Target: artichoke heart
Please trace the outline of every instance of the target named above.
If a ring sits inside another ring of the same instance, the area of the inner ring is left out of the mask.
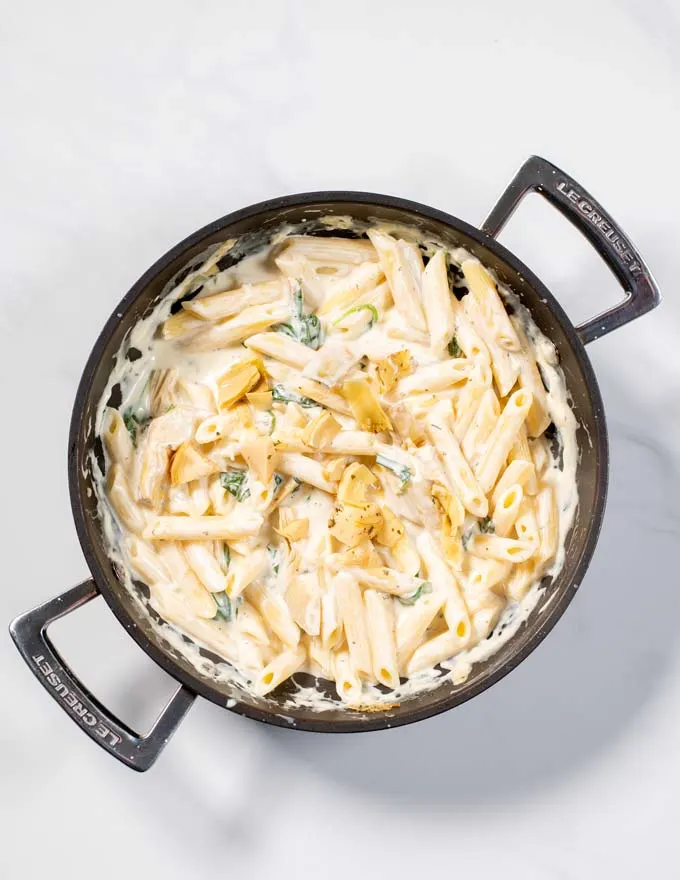
[[[239,400],[260,381],[261,375],[258,364],[259,358],[251,357],[250,359],[242,360],[231,365],[218,381],[218,402],[221,410],[228,409]]]
[[[392,430],[392,425],[389,418],[382,408],[378,399],[366,378],[362,376],[345,380],[343,387],[343,393],[350,407],[353,416],[359,425],[361,429],[377,433]]]
[[[345,468],[338,488],[337,497],[340,503],[362,508],[367,507],[367,492],[369,488],[376,488],[379,484],[377,478],[365,465],[354,462]]]
[[[173,455],[170,467],[171,484],[175,486],[192,481],[219,471],[219,465],[203,454],[194,442],[190,441],[180,445]]]

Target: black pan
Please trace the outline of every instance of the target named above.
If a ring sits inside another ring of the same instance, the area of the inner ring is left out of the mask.
[[[144,771],[153,763],[198,694],[253,719],[293,729],[326,732],[352,732],[382,729],[418,721],[459,705],[497,682],[531,653],[561,617],[581,583],[595,547],[604,513],[608,476],[608,445],[604,411],[599,389],[584,345],[655,308],[659,301],[658,288],[638,252],[600,205],[568,175],[539,157],[531,157],[521,168],[480,230],[448,214],[414,202],[371,193],[325,192],[294,195],[257,204],[223,217],[189,236],[155,263],[129,291],[106,324],[86,364],[75,401],[69,437],[68,468],[71,503],[80,542],[92,576],[88,580],[14,620],[9,629],[20,652],[42,685],[92,739],[130,767]],[[321,215],[349,215],[359,220],[397,221],[414,227],[452,247],[463,246],[494,270],[530,310],[539,328],[556,344],[579,425],[577,438],[581,454],[578,481],[580,504],[568,542],[564,567],[522,627],[494,656],[474,666],[468,681],[458,686],[449,681],[383,711],[368,713],[351,710],[340,704],[322,711],[291,707],[285,703],[295,685],[289,683],[266,697],[249,696],[200,672],[153,628],[143,592],[134,597],[122,585],[104,551],[88,459],[96,440],[92,434],[95,410],[113,365],[113,358],[131,327],[154,306],[167,283],[211,244],[238,237],[250,250],[260,246],[283,223],[305,223],[308,230],[322,235],[323,227],[314,223]],[[127,728],[89,692],[55,650],[46,632],[49,624],[101,594],[123,626],[147,654],[181,684],[149,733],[140,735]],[[532,190],[540,193],[584,234],[612,270],[626,293],[617,306],[575,328],[541,280],[494,239],[524,195]]]

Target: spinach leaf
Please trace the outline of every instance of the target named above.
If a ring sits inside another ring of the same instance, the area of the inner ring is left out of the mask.
[[[247,472],[235,470],[220,473],[220,480],[221,486],[240,502],[244,501],[250,494],[250,490],[245,484],[247,477]]]
[[[315,350],[319,348],[322,342],[322,328],[318,316],[314,314],[304,315],[304,299],[302,289],[299,283],[293,295],[294,303],[291,321],[277,326],[276,330]]]
[[[403,605],[410,606],[414,605],[422,595],[432,592],[432,584],[428,581],[424,581],[411,596],[403,597],[398,597],[399,602]]]
[[[466,530],[462,532],[461,539],[461,543],[465,551],[468,551],[470,543],[478,532],[477,526],[473,526]]]
[[[401,494],[405,491],[407,486],[413,475],[410,468],[380,454],[376,455],[376,464],[380,465],[390,470],[399,478],[401,483],[397,493]]]
[[[278,551],[275,546],[271,544],[267,546],[267,551],[270,557],[271,565],[274,575],[278,575],[279,570],[280,566],[278,559]]]
[[[480,533],[487,534],[495,534],[495,525],[491,517],[487,516],[479,522],[479,529]]]
[[[221,592],[212,594],[217,606],[217,610],[213,619],[228,622],[232,622],[234,615],[234,606],[229,596],[224,592]]]
[[[448,344],[448,351],[452,358],[457,358],[463,356],[463,351],[461,348],[455,335],[454,335]]]
[[[461,541],[463,548],[467,551],[472,541],[480,534],[495,534],[495,525],[492,518],[488,516],[478,521],[475,520],[467,527],[462,531]]]
[[[366,332],[372,328],[379,320],[379,314],[376,308],[371,304],[362,304],[351,308],[335,321],[333,322],[334,326],[342,321],[349,316],[360,311],[365,310],[369,311],[371,317],[369,323],[366,328]]]
[[[128,409],[123,414],[122,418],[132,440],[134,446],[136,447],[138,438],[141,433],[146,427],[150,420],[150,416],[141,414],[133,409]]]
[[[293,402],[303,407],[308,408],[321,405],[308,398],[300,395],[288,389],[283,384],[276,384],[272,390],[272,397],[273,401],[286,403]]]

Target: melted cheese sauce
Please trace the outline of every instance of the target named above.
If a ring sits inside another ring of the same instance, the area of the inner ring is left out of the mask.
[[[187,381],[203,383],[217,393],[217,381],[229,364],[245,351],[239,343],[218,351],[188,352],[174,342],[159,338],[158,329],[170,315],[173,304],[186,293],[186,282],[167,290],[152,312],[134,326],[121,347],[96,413],[96,434],[101,436],[107,403],[116,385],[122,394],[121,412],[131,407],[147,410],[151,371],[176,368]],[[559,515],[559,538],[557,554],[543,575],[555,576],[563,566],[566,541],[577,506],[576,472],[578,460],[575,419],[570,406],[565,382],[553,344],[538,330],[530,315],[512,292],[499,284],[499,291],[530,341],[547,388],[548,405],[559,447],[543,479],[554,487]],[[363,703],[389,706],[450,679],[459,684],[468,678],[473,664],[491,656],[516,633],[541,598],[541,586],[536,582],[520,602],[508,602],[490,636],[436,668],[420,671],[389,693],[368,684],[364,686]],[[215,664],[197,651],[200,646],[224,655],[226,624],[217,638],[213,621],[195,621],[189,631],[194,644],[187,644],[179,628],[169,623],[153,623],[161,636],[193,663],[199,673],[211,679],[226,680],[247,698],[252,672],[249,668],[250,639],[234,625],[228,625],[229,658],[236,662]],[[201,296],[207,295],[219,285],[218,290],[282,277],[270,257],[272,248],[278,247],[288,233],[283,228],[269,246],[240,260],[236,265],[205,281]],[[385,357],[406,347],[419,367],[436,361],[428,345],[389,336],[390,327],[399,327],[402,318],[392,308],[385,319],[350,344],[359,356],[364,350]],[[124,532],[108,501],[104,477],[93,455],[91,461],[106,551],[123,574],[125,586],[135,596],[123,539]],[[310,534],[305,546],[311,556],[302,559],[301,570],[309,562],[334,508],[332,496],[304,484],[288,503],[297,518],[309,518]],[[392,511],[406,520],[408,533],[414,538],[422,528],[409,521],[409,506],[422,493],[428,494],[428,448],[415,457],[416,469],[405,495],[391,494],[389,501]],[[300,687],[286,703],[322,710],[339,703],[314,687]],[[385,230],[421,243],[432,254],[439,243],[421,239],[413,228],[382,225]],[[352,218],[324,218],[329,227],[352,228]],[[451,254],[458,264],[471,256],[461,248]],[[275,588],[276,580],[269,571],[266,581],[267,588]],[[132,347],[141,354],[134,361],[125,356]],[[163,607],[152,596],[151,605],[163,616]],[[347,428],[356,428],[353,420],[344,419]],[[306,671],[319,674],[318,668],[310,667]],[[334,414],[342,424],[344,417]],[[397,608],[397,615],[407,612]]]

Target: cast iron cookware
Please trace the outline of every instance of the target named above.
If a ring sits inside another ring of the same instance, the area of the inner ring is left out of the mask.
[[[608,476],[608,442],[602,398],[584,346],[649,311],[659,303],[658,287],[638,252],[607,212],[574,179],[536,155],[522,166],[480,229],[439,210],[404,199],[369,193],[333,191],[292,195],[256,204],[227,215],[195,232],[159,259],[131,288],[102,329],[83,372],[73,410],[68,449],[68,471],[71,503],[78,535],[91,575],[87,580],[15,619],[9,630],[26,663],[50,695],[94,741],[130,767],[142,771],[150,767],[198,695],[256,720],[299,730],[326,732],[355,732],[381,729],[414,722],[458,706],[501,679],[533,651],[563,614],[584,577],[598,537],[604,511]],[[167,284],[209,246],[237,237],[246,252],[262,245],[283,223],[298,226],[308,234],[330,234],[318,220],[323,215],[348,215],[359,220],[395,221],[412,226],[452,247],[462,246],[474,254],[518,295],[540,328],[556,345],[579,427],[578,511],[568,540],[565,565],[522,627],[492,657],[474,666],[467,682],[456,686],[450,681],[380,712],[359,712],[338,704],[321,711],[291,707],[286,701],[295,686],[288,683],[266,697],[244,694],[233,686],[201,673],[152,626],[143,591],[135,597],[123,587],[104,549],[88,460],[96,440],[92,432],[96,407],[112,368],[114,356],[135,321],[149,313]],[[50,623],[101,595],[121,623],[144,651],[180,683],[151,730],[143,736],[133,731],[102,706],[59,655],[46,632]],[[625,298],[614,307],[574,327],[558,302],[531,270],[494,239],[524,196],[531,191],[539,192],[585,236],[609,266],[625,291]]]

